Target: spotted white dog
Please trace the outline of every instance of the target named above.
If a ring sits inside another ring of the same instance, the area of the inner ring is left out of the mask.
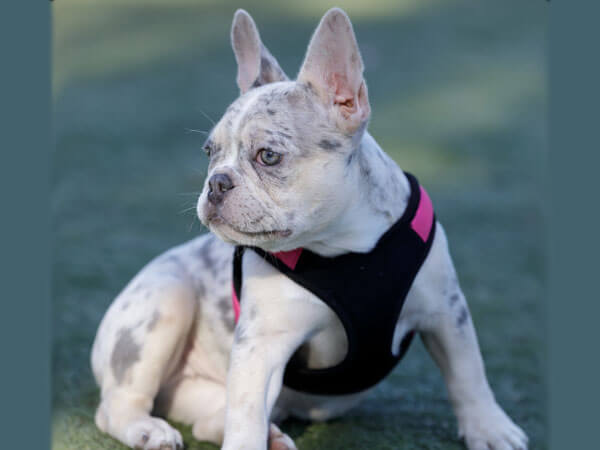
[[[272,423],[291,415],[318,421],[336,417],[357,404],[369,390],[337,396],[309,394],[283,386],[284,369],[297,349],[302,348],[307,367],[314,369],[332,367],[344,359],[348,349],[347,335],[338,315],[312,292],[292,280],[255,252],[247,251],[243,259],[243,306],[236,326],[231,300],[233,245],[255,246],[272,253],[302,248],[324,257],[370,252],[382,236],[404,213],[411,194],[409,180],[366,131],[370,110],[361,57],[349,19],[343,11],[334,8],[324,15],[309,45],[305,60],[296,81],[289,80],[261,41],[255,23],[245,11],[236,11],[231,37],[238,68],[237,81],[241,94],[210,133],[206,148],[210,158],[209,173],[197,207],[199,218],[213,232],[176,247],[153,260],[129,283],[110,306],[97,332],[91,359],[94,374],[102,392],[96,416],[97,427],[130,447],[146,449],[177,449],[183,446],[181,435],[158,415],[192,425],[195,439],[217,443],[227,450],[294,449],[295,444]],[[443,373],[460,430],[469,450],[527,449],[527,438],[496,402],[487,381],[473,325],[453,267],[442,226],[434,220],[432,245],[410,288],[395,327],[391,351],[395,355],[409,331],[418,332]]]

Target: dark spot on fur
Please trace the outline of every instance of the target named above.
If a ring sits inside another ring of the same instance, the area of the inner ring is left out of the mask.
[[[200,258],[204,264],[204,265],[211,273],[214,277],[218,272],[218,266],[217,268],[218,261],[214,257],[212,253],[213,249],[214,240],[215,238],[211,236],[210,238],[206,240],[202,246],[198,249],[197,254]]]
[[[310,81],[306,82],[308,83],[302,84],[303,89],[306,91],[313,92],[313,86],[311,82]]]
[[[270,80],[270,73],[272,70],[272,65],[268,58],[264,56],[261,56],[261,76],[263,79],[263,81],[268,82],[273,80]]]
[[[251,306],[249,310],[249,316],[250,320],[255,320],[257,315],[257,309],[255,305],[251,305]]]
[[[458,294],[456,293],[455,293],[451,295],[449,300],[451,305],[454,305],[459,299],[460,298]]]
[[[158,322],[160,320],[161,316],[160,312],[157,310],[155,310],[147,325],[147,331],[150,332],[152,331]]]
[[[280,136],[281,137],[288,139],[291,139],[292,136],[286,133],[280,131],[276,131],[276,134]]]
[[[347,167],[350,166],[354,158],[355,153],[354,151],[350,153],[347,158],[346,165]]]
[[[139,360],[140,354],[140,346],[134,341],[130,328],[123,328],[120,331],[111,356],[110,364],[115,378],[120,385],[123,382],[125,375],[129,368]]]
[[[173,266],[176,270],[181,272],[185,272],[185,266],[179,257],[175,255],[171,254],[172,255],[168,255],[165,259],[165,262]]]
[[[251,88],[254,88],[259,87],[263,84],[259,81],[259,78],[258,78],[252,83]]]
[[[267,144],[271,146],[284,146],[284,144],[281,140],[271,139],[267,141]]]
[[[460,310],[457,318],[457,322],[456,322],[458,327],[462,327],[466,322],[468,318],[468,313],[467,309],[464,305]]]
[[[195,274],[194,279],[195,294],[197,299],[201,299],[205,296],[206,290],[202,280],[199,275],[200,274]]]
[[[322,139],[318,144],[318,146],[325,150],[331,151],[341,147],[341,143],[337,141],[333,141],[325,139]]]
[[[275,115],[276,111],[272,109],[269,108],[266,110],[269,115]]]
[[[222,322],[227,329],[231,332],[234,330],[235,326],[233,307],[230,297],[224,296],[219,299],[217,305],[219,309],[220,313],[220,317]]]

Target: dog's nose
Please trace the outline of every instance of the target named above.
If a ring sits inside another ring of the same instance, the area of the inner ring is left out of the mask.
[[[215,205],[222,203],[225,193],[230,190],[234,187],[233,183],[231,179],[228,175],[222,173],[218,173],[211,176],[208,183],[209,185],[208,200]]]

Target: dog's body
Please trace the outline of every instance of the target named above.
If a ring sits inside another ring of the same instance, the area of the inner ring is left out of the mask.
[[[316,296],[295,283],[251,251],[243,259],[243,308],[236,328],[231,300],[233,244],[254,245],[272,252],[302,247],[327,257],[349,252],[368,252],[388,228],[403,214],[410,191],[405,175],[365,130],[370,111],[360,58],[349,20],[336,8],[325,15],[314,36],[298,80],[290,82],[261,42],[252,19],[244,12],[237,12],[231,36],[239,68],[238,84],[243,95],[233,103],[211,133],[207,144],[211,159],[206,185],[197,205],[200,218],[216,234],[207,234],[160,255],[135,277],[112,304],[99,327],[92,353],[92,367],[103,397],[95,419],[100,428],[131,447],[148,449],[173,448],[183,445],[179,433],[161,419],[150,416],[151,411],[192,425],[195,438],[220,443],[225,450],[256,449],[296,448],[291,440],[270,423],[291,415],[321,421],[340,415],[358,403],[365,393],[329,397],[305,394],[282,387],[283,370],[293,353],[303,345],[309,368],[328,368],[343,359],[347,350],[346,334],[336,314]],[[486,379],[474,329],[451,261],[443,228],[436,222],[435,238],[428,256],[412,284],[396,326],[391,350],[396,353],[403,337],[411,330],[418,331],[443,373],[460,428],[469,449],[526,449],[526,437],[497,404]]]

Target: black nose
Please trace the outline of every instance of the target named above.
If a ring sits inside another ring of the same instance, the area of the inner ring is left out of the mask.
[[[221,173],[212,175],[208,183],[209,185],[208,200],[215,205],[221,203],[223,200],[225,193],[230,190],[234,187],[233,183],[231,179],[228,175]]]

